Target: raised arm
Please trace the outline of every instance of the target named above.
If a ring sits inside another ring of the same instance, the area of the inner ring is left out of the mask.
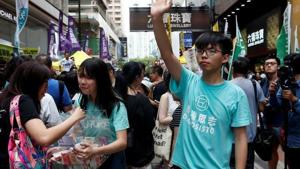
[[[181,71],[182,68],[180,63],[176,57],[173,53],[172,48],[167,35],[166,32],[163,21],[163,14],[168,11],[171,7],[171,0],[156,0],[152,5],[151,9],[151,13],[153,25],[154,32],[157,44],[161,54],[161,56],[165,63],[169,71],[173,78],[174,79],[178,82],[180,81],[180,77]]]

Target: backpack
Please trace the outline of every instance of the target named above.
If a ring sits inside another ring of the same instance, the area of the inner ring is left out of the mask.
[[[10,122],[12,127],[11,130],[9,138],[8,147],[9,159],[10,165],[10,169],[47,169],[49,168],[46,157],[46,149],[40,146],[34,146],[30,138],[27,134],[21,123],[19,107],[19,100],[21,95],[16,95],[13,99],[10,104]],[[14,125],[15,120],[17,123],[17,129]]]
[[[62,101],[63,103],[63,97],[64,89],[64,85],[65,85],[63,81],[59,80],[58,82],[59,88],[59,101],[57,107],[58,111],[60,112],[64,112],[63,107],[64,107]]]

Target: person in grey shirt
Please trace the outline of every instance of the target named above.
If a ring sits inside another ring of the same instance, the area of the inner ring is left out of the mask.
[[[251,80],[247,79],[247,75],[249,70],[250,65],[249,60],[245,57],[240,57],[232,63],[233,73],[233,77],[234,79],[230,81],[235,84],[241,88],[245,93],[247,97],[251,114],[252,118],[252,122],[248,127],[247,125],[248,147],[248,151],[246,168],[249,169],[253,169],[254,167],[254,152],[253,141],[256,135],[257,119],[257,112],[259,107],[259,111],[263,111],[264,104],[266,99],[262,90],[258,82],[254,80],[255,84],[256,82],[257,101],[256,101],[253,84]],[[230,164],[231,168],[234,168],[234,148],[232,151]]]

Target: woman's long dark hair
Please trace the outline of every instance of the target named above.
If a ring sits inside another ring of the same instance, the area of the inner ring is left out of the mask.
[[[0,97],[0,101],[1,105],[7,107],[14,96],[19,95],[21,94],[30,96],[33,100],[38,111],[39,113],[40,111],[40,101],[38,97],[38,92],[42,85],[49,79],[50,75],[49,69],[44,65],[42,65],[34,61],[28,61],[18,66],[14,73],[12,75],[9,82],[9,86],[1,93]]]
[[[143,70],[141,64],[137,62],[131,61],[129,62],[128,62],[123,66],[120,80],[122,85],[123,85],[122,90],[122,96],[125,100],[126,99],[128,95],[127,94],[127,87],[129,87],[137,78],[141,76]]]
[[[97,58],[89,58],[84,61],[80,66],[78,72],[78,76],[81,77],[85,77],[93,79],[96,81],[97,91],[96,99],[95,100],[95,104],[98,108],[103,110],[106,111],[108,118],[111,114],[114,107],[121,100],[116,95],[113,90],[111,80],[110,82],[109,73],[106,64],[101,60]],[[80,105],[82,109],[86,109],[87,104],[88,100],[88,95],[82,94],[82,98],[80,102]]]

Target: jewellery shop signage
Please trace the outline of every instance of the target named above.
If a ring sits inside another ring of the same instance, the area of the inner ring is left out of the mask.
[[[209,9],[204,7],[173,7],[175,8],[171,8],[170,12],[163,15],[163,21],[165,25],[165,27],[167,27],[168,17],[170,17],[172,31],[181,31],[185,30],[196,31],[201,31],[209,29],[210,25]],[[134,8],[130,8],[130,31],[151,31],[153,30],[153,26],[152,19],[150,13],[150,8],[141,8],[138,7]]]
[[[0,8],[0,18],[2,18],[6,20],[11,21],[11,22],[16,23],[16,15],[9,11],[1,7]]]

